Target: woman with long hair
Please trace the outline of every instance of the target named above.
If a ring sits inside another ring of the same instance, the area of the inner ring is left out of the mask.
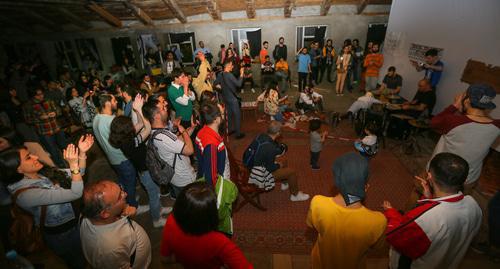
[[[244,256],[242,252],[227,236],[222,233],[217,231],[219,220],[217,208],[217,198],[212,188],[203,181],[199,181],[187,185],[177,198],[174,206],[173,213],[168,217],[166,226],[164,227],[160,251],[161,256],[172,261],[173,259],[182,264],[184,268],[189,269],[195,268],[218,269],[223,267],[228,268],[238,268],[245,269],[253,267]]]
[[[12,148],[0,153],[0,178],[12,195],[17,197],[14,200],[16,205],[27,212],[34,216],[35,225],[41,228],[44,242],[54,253],[63,259],[69,268],[85,268],[85,262],[81,247],[78,225],[78,216],[75,212],[71,203],[81,197],[83,189],[82,173],[86,166],[86,152],[92,147],[94,140],[93,135],[85,135],[80,138],[77,146],[70,144],[63,152],[64,158],[69,164],[69,169],[50,169],[43,174],[44,165],[39,161],[37,156],[29,153],[25,147]]]
[[[80,95],[76,87],[71,87],[66,90],[66,95],[68,103],[73,112],[75,116],[84,127],[88,129],[92,129],[92,123],[95,116],[97,114],[95,104],[94,106],[93,98],[96,92],[89,90],[84,93],[83,97]]]
[[[149,198],[150,211],[153,222],[155,228],[163,227],[166,220],[160,216],[163,214],[168,214],[172,208],[161,208],[160,199],[160,191],[159,186],[154,183],[146,166],[146,141],[151,132],[151,124],[143,117],[142,108],[144,100],[138,93],[133,102],[132,107],[137,116],[138,123],[134,125],[131,118],[122,115],[115,117],[111,123],[110,129],[109,142],[112,146],[121,150],[124,154],[132,163],[138,172],[141,182],[145,188]]]
[[[347,74],[349,71],[351,67],[352,63],[352,56],[350,52],[350,48],[349,45],[345,45],[342,50],[342,54],[337,57],[336,65],[337,67],[337,73],[336,92],[337,96],[343,96],[343,91],[346,78]]]
[[[264,112],[273,118],[270,120],[275,120],[283,123],[283,115],[282,113],[286,110],[287,106],[285,103],[287,97],[281,98],[279,93],[278,84],[273,80],[266,88],[264,92],[259,96],[257,100],[263,101],[264,105]]]

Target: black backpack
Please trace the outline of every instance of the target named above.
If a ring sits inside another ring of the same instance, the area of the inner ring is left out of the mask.
[[[260,149],[260,147],[266,144],[267,144],[271,143],[267,141],[261,141],[261,136],[259,135],[255,140],[251,142],[251,143],[244,152],[242,160],[245,167],[249,169],[253,168],[255,160],[256,155]]]
[[[146,165],[148,169],[153,180],[159,185],[168,185],[172,179],[175,173],[175,169],[177,154],[175,154],[174,158],[173,165],[169,164],[160,157],[158,151],[157,147],[154,145],[154,141],[157,135],[162,134],[168,135],[169,130],[163,129],[155,132],[150,138],[147,144],[146,161]]]

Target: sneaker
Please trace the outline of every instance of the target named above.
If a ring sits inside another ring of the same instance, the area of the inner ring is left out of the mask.
[[[158,220],[154,221],[153,222],[153,227],[155,228],[159,228],[163,227],[166,223],[166,219],[161,217]]]
[[[149,211],[150,210],[149,205],[139,205],[136,210],[136,215],[139,215]]]
[[[171,213],[173,209],[172,207],[162,207],[160,211],[160,215],[167,215]]]
[[[281,190],[283,191],[288,190],[289,186],[289,184],[287,183],[281,183]]]
[[[241,92],[241,94],[244,94],[244,89],[242,89]]]
[[[251,92],[254,93],[255,93],[255,92],[254,88],[251,88]]]
[[[292,194],[290,197],[290,200],[294,202],[303,201],[307,200],[311,197],[307,194],[303,193],[300,191],[295,195]]]
[[[311,166],[312,170],[320,170],[320,166],[315,166],[313,165]]]
[[[343,92],[342,94],[341,92],[340,96],[344,96]]]

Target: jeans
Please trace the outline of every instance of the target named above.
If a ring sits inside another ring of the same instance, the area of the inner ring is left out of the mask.
[[[357,150],[361,153],[365,153],[365,151],[362,146],[362,142],[358,141],[356,141],[355,143],[354,141],[354,146],[356,150]]]
[[[332,83],[333,81],[331,77],[331,75],[333,64],[323,64],[321,67],[320,75],[319,80],[320,84],[322,81],[326,70],[326,77],[328,81],[328,82]]]
[[[52,135],[40,135],[40,140],[45,149],[50,153],[52,159],[58,167],[63,168],[67,166],[63,158],[61,150],[67,148],[67,142],[65,137],[64,132],[60,131]]]
[[[130,161],[131,160],[127,160],[117,165],[112,165],[113,168],[118,175],[118,182],[123,186],[124,190],[127,194],[126,200],[129,206],[137,207],[138,203],[135,198],[136,194],[136,177],[137,173],[136,170]]]
[[[366,91],[371,91],[375,90],[377,85],[378,79],[378,77],[368,76],[366,76]]]
[[[80,235],[78,226],[76,226],[65,232],[57,234],[51,234],[43,233],[44,242],[55,254],[63,259],[68,267],[72,269],[77,268],[85,268],[86,264],[81,245]]]
[[[288,89],[288,74],[282,71],[279,71],[275,73],[276,79],[277,77],[279,90],[281,93],[285,93]]]
[[[226,108],[228,115],[229,132],[230,131],[235,131],[236,135],[240,135],[241,133],[241,111],[238,103],[236,100],[234,101],[224,103],[226,104]]]
[[[139,175],[140,181],[145,189],[148,195],[149,200],[150,212],[153,221],[159,220],[160,218],[160,211],[161,207],[160,202],[160,189],[158,185],[152,180],[150,173],[146,169],[146,171],[139,172]]]
[[[312,152],[311,150],[310,155],[310,165],[314,167],[318,167],[318,162],[320,155],[321,151],[317,152]]]
[[[302,92],[304,89],[307,83],[307,79],[308,73],[298,72],[298,88],[299,92]]]

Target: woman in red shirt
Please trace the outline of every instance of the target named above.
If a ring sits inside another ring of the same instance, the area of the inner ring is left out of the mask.
[[[207,186],[205,182],[194,182],[185,187],[183,191],[178,196],[174,205],[173,214],[168,217],[167,222],[163,230],[160,253],[162,257],[165,257],[180,263],[187,269],[194,268],[219,269],[223,266],[229,268],[248,269],[253,267],[244,256],[241,250],[227,237],[223,234],[217,231],[218,223],[218,214],[216,202],[216,196],[211,187]]]

